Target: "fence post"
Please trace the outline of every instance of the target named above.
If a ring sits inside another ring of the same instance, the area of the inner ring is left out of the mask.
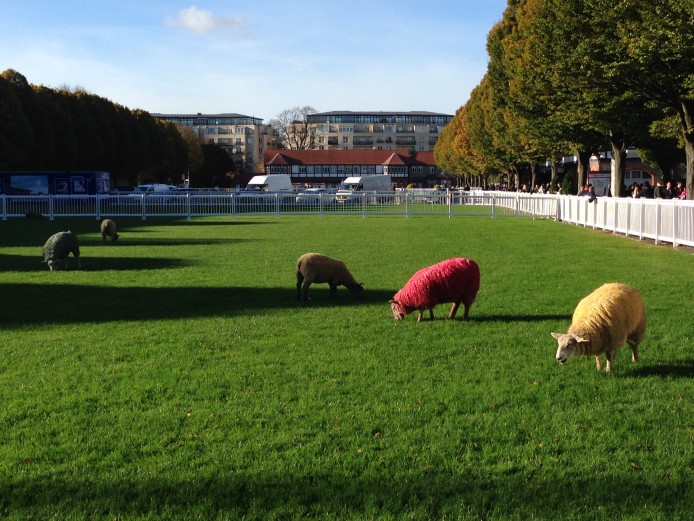
[[[50,220],[54,220],[54,195],[50,193],[49,198],[49,218]]]
[[[6,196],[5,194],[1,194],[2,196],[2,208],[3,220],[7,220],[7,213],[6,200]]]
[[[146,220],[146,210],[145,199],[145,195],[144,193],[140,195],[141,199],[141,212],[142,220]]]
[[[187,216],[187,220],[192,220],[192,215],[191,204],[190,193],[188,192],[184,195],[186,195],[186,200]]]
[[[363,208],[363,217],[366,218],[367,216],[367,202],[368,200],[366,196],[366,192],[362,192],[361,196]]]
[[[678,232],[677,228],[678,220],[678,205],[677,203],[678,199],[674,198],[672,200],[673,208],[672,215],[673,213],[672,234],[673,248],[677,248],[677,238]]]
[[[655,200],[655,244],[658,245],[660,241],[659,240],[660,233],[661,211],[661,206],[657,197]]]

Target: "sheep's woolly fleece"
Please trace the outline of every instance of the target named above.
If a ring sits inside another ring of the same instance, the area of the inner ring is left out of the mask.
[[[480,285],[480,273],[478,265],[472,259],[462,258],[452,258],[422,269],[416,272],[409,280],[402,289],[397,292],[393,298],[402,308],[406,314],[416,310],[431,309],[440,303],[461,301],[467,308],[474,302]]]

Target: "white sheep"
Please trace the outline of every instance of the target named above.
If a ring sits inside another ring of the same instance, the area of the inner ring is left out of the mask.
[[[116,225],[114,221],[110,219],[104,219],[101,223],[100,227],[100,231],[102,236],[102,244],[106,244],[106,238],[109,237],[111,238],[111,244],[115,243],[119,237],[119,236],[116,230]]]
[[[71,252],[76,259],[78,268],[81,267],[80,258],[80,250],[78,241],[76,235],[70,231],[63,231],[55,234],[48,238],[43,247],[43,256],[45,260],[41,261],[46,263],[51,271],[59,269],[60,263],[64,262],[66,269],[68,264],[67,259]]]
[[[344,262],[338,259],[317,253],[306,253],[299,258],[296,263],[297,293],[297,300],[301,298],[303,288],[303,299],[308,301],[308,289],[312,283],[328,283],[330,288],[330,296],[335,297],[338,285],[342,285],[346,287],[351,295],[360,296],[363,291],[363,284],[357,283]]]
[[[575,355],[595,356],[597,369],[601,370],[601,354],[606,353],[606,372],[611,372],[617,350],[626,343],[632,348],[632,363],[638,361],[638,347],[645,335],[646,327],[645,309],[641,295],[635,288],[619,283],[609,283],[600,287],[579,302],[573,314],[572,322],[567,333],[550,333],[559,341],[555,359],[563,365]]]

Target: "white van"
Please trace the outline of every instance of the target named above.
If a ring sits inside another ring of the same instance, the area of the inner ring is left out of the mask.
[[[336,202],[341,203],[358,202],[362,198],[361,193],[387,193],[392,192],[392,183],[389,175],[381,174],[356,177],[348,177],[341,183],[340,187],[336,193]],[[368,203],[374,203],[381,202],[385,197],[368,197]]]
[[[243,191],[246,194],[267,192],[270,193],[292,193],[293,191],[290,175],[286,174],[271,174],[267,175],[253,176]]]
[[[155,195],[161,195],[171,193],[178,188],[175,186],[164,184],[144,184],[136,186],[129,196]]]

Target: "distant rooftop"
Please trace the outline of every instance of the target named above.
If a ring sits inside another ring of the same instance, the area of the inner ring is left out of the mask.
[[[188,114],[179,114],[149,113],[152,117],[169,121],[179,122],[190,125],[209,124],[254,124],[258,125],[262,124],[263,119],[236,113],[222,113],[208,114],[204,113]]]
[[[424,111],[331,111],[319,113],[311,114],[307,116],[307,121],[311,123],[411,123],[444,125],[452,120],[453,115]]]

